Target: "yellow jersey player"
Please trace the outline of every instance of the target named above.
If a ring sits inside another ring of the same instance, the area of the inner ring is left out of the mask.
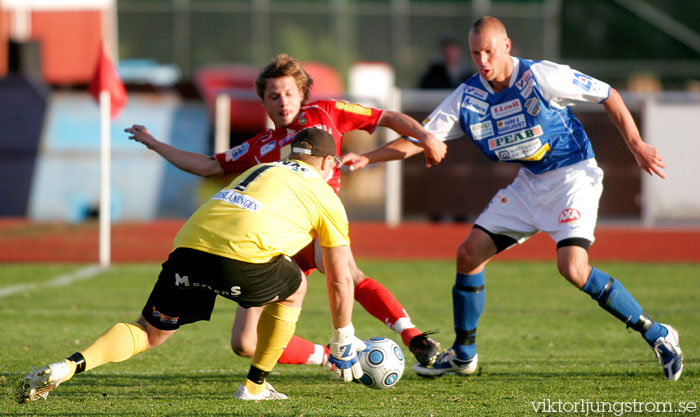
[[[287,160],[255,166],[239,176],[195,212],[175,236],[173,248],[137,321],[116,323],[86,348],[61,361],[31,372],[20,379],[15,398],[21,403],[47,397],[48,393],[77,374],[107,363],[122,361],[165,342],[180,326],[202,320],[209,320],[217,295],[232,300],[245,307],[265,306],[259,320],[256,350],[246,379],[238,388],[234,397],[241,400],[283,399],[288,398],[274,389],[266,380],[293,334],[306,290],[306,277],[290,257],[318,237],[323,252],[333,330],[331,340],[329,362],[345,382],[363,376],[356,352],[365,348],[364,342],[355,337],[352,323],[353,283],[349,267],[348,220],[342,203],[325,180],[340,163],[333,137],[322,129],[304,129],[293,138],[291,155]]]

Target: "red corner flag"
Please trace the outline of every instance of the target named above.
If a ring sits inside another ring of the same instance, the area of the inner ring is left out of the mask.
[[[126,105],[127,99],[127,95],[123,84],[112,62],[106,53],[104,45],[101,41],[100,46],[99,56],[95,72],[89,87],[89,91],[95,100],[99,103],[99,96],[101,91],[106,90],[110,93],[111,101],[111,115],[112,119],[116,118],[122,109]]]

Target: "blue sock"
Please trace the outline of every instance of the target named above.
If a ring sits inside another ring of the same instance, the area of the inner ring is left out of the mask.
[[[465,274],[457,273],[456,278],[456,282],[452,292],[453,298],[453,304],[454,324],[456,337],[452,348],[460,360],[469,360],[476,355],[476,331],[479,318],[483,311],[485,300],[485,288],[484,290],[485,276],[484,271],[476,274]]]
[[[624,287],[619,281],[605,273],[593,267],[592,272],[582,290],[591,296],[600,306],[620,320],[629,327],[640,332],[646,341],[651,344],[659,337],[665,336],[667,331],[657,323],[651,320],[644,312],[640,305]]]

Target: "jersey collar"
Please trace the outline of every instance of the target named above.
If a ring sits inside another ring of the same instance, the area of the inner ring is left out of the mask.
[[[519,69],[519,65],[520,61],[515,57],[511,56],[513,63],[513,68],[511,76],[509,82],[509,87],[512,87],[518,78]],[[479,78],[483,87],[491,94],[495,94],[489,82],[484,79],[480,74]]]

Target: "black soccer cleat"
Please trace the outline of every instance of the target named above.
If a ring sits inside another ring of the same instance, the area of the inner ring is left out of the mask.
[[[440,350],[440,343],[427,336],[436,332],[425,332],[410,339],[409,349],[413,354],[418,362],[425,367],[431,366],[435,361]]]

